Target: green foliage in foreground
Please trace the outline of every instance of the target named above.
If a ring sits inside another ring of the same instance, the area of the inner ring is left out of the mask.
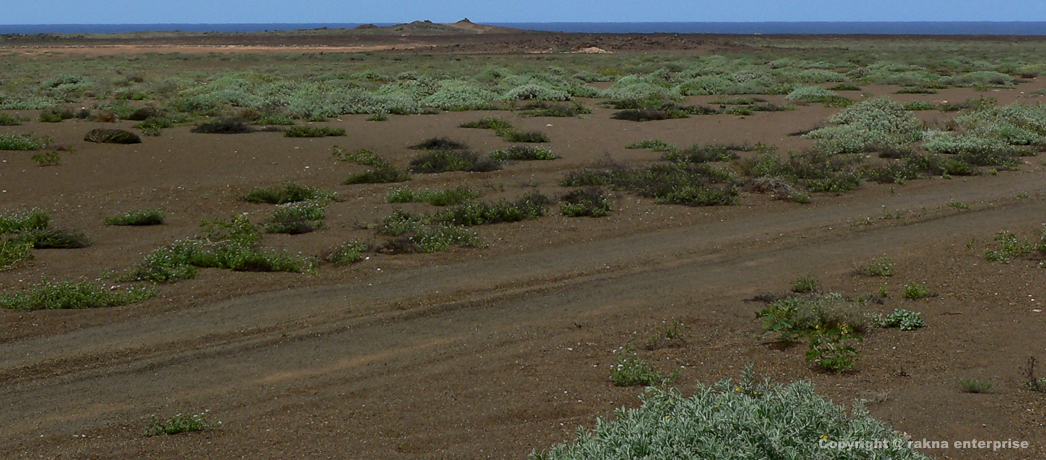
[[[33,243],[10,238],[4,238],[0,240],[0,271],[4,271],[17,268],[32,258]]]
[[[99,308],[112,307],[136,303],[152,297],[157,294],[155,290],[146,288],[131,288],[124,290],[113,290],[107,287],[86,281],[82,282],[65,282],[44,282],[18,292],[0,294],[0,308],[20,310],[69,309]]]
[[[28,211],[20,213],[16,213],[0,214],[0,234],[9,233],[17,233],[30,230],[39,229],[47,229],[51,221],[48,213],[41,209],[35,208]]]
[[[61,164],[61,157],[58,151],[53,152],[43,153],[32,155],[31,159],[40,166],[57,166]]]
[[[924,327],[926,324],[920,313],[904,309],[896,309],[891,314],[885,317],[877,314],[873,321],[880,327],[885,328],[891,328],[895,327],[905,331],[909,331]]]
[[[154,415],[151,420],[151,422],[144,435],[146,436],[171,435],[182,433],[209,430],[220,427],[222,423],[217,421],[211,421],[207,419],[209,412],[206,411],[198,414],[177,414],[168,420],[162,421]]]
[[[593,188],[575,190],[569,193],[562,198],[561,213],[566,216],[573,217],[603,217],[609,214],[614,208],[613,202],[609,193],[603,189],[592,187]]]
[[[802,381],[787,385],[770,383],[769,378],[761,382],[747,372],[740,382],[724,380],[709,386],[699,385],[693,397],[684,398],[677,389],[650,387],[640,398],[643,404],[637,409],[619,408],[612,419],[598,418],[592,430],[579,429],[578,440],[553,447],[548,451],[531,453],[532,460],[591,459],[648,459],[652,460],[699,459],[816,459],[851,460],[887,457],[892,460],[929,459],[912,448],[903,437],[869,415],[866,409],[858,405],[849,411],[816,394],[811,383]],[[883,441],[885,445],[862,448],[837,448],[839,443]]]
[[[370,245],[357,241],[345,243],[330,250],[321,257],[325,261],[337,265],[349,265],[364,259],[363,254],[371,249]]]

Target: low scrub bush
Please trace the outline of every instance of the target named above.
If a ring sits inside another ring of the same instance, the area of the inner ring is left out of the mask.
[[[895,309],[891,314],[885,317],[881,315],[876,315],[872,321],[879,327],[884,328],[898,328],[904,331],[909,331],[925,327],[926,323],[922,317],[921,313],[903,309]]]
[[[879,277],[888,277],[893,276],[895,268],[895,263],[891,258],[885,257],[874,259],[867,265],[859,269],[858,272],[866,276]]]
[[[507,201],[503,200],[495,203],[472,202],[459,205],[440,212],[432,216],[432,221],[436,223],[463,226],[470,226],[512,222],[538,218],[546,214],[546,207],[552,202],[551,198],[536,192],[525,195],[516,201]]]
[[[330,202],[326,200],[311,200],[284,204],[279,206],[265,221],[263,226],[265,231],[269,233],[296,234],[308,233],[323,227],[325,218],[325,206]]]
[[[913,300],[931,296],[929,289],[925,284],[912,282],[904,285],[902,294],[905,298]]]
[[[599,188],[594,187],[586,189],[575,190],[564,196],[560,208],[562,214],[571,217],[602,217],[608,215],[614,208],[610,194],[606,190]]]
[[[349,265],[360,261],[364,259],[364,254],[372,249],[370,245],[356,241],[345,243],[326,252],[321,258],[323,261],[337,265]]]
[[[25,242],[31,242],[36,249],[71,249],[89,247],[94,242],[84,232],[74,229],[67,229],[47,228],[45,229],[33,229],[24,231],[19,234],[17,238]]]
[[[289,181],[281,186],[269,187],[261,187],[252,189],[238,197],[241,200],[254,203],[282,204],[310,200],[323,199],[333,200],[337,199],[337,193],[323,190],[316,188],[298,184]]]
[[[626,149],[649,149],[658,152],[671,152],[679,148],[675,145],[658,139],[646,139],[631,143],[625,146]]]
[[[51,222],[49,214],[43,210],[38,208],[34,208],[28,211],[0,214],[0,234],[11,233],[19,233],[24,231],[33,230],[44,229],[48,228]]]
[[[124,144],[134,144],[141,143],[141,139],[138,135],[126,130],[97,128],[90,131],[85,135],[84,140],[88,142],[101,143]]]
[[[293,126],[284,131],[284,136],[296,138],[311,137],[345,136],[347,131],[343,128],[324,126]]]
[[[819,293],[792,295],[775,299],[765,308],[758,312],[756,316],[763,320],[763,328],[765,332],[778,334],[778,341],[786,343],[794,342],[816,330],[848,330],[860,334],[866,331],[871,321],[864,302],[848,299],[837,293],[819,294]]]
[[[976,394],[985,393],[996,385],[992,382],[975,378],[970,378],[968,379],[959,379],[958,386],[959,390],[964,393],[972,393]]]
[[[249,121],[241,119],[227,118],[205,123],[196,127],[191,130],[192,133],[219,134],[240,134],[249,133],[254,131]]]
[[[216,421],[212,421],[208,419],[209,412],[206,411],[198,414],[177,414],[170,419],[163,421],[154,415],[144,435],[144,436],[173,435],[181,433],[211,430],[220,427],[223,423]]]
[[[454,150],[436,151],[425,154],[411,161],[411,171],[415,173],[439,173],[451,171],[486,172],[502,169],[502,163],[490,157],[484,157],[470,151]]]
[[[311,269],[313,265],[311,260],[299,256],[258,247],[262,235],[260,229],[245,216],[240,215],[228,220],[204,221],[201,225],[204,230],[202,236],[177,241],[154,251],[147,255],[142,263],[126,271],[119,279],[125,281],[173,282],[195,277],[199,268],[217,268],[238,271],[266,271],[301,272]]]
[[[509,129],[511,130],[502,130],[498,131],[498,135],[509,142],[526,143],[545,143],[550,142],[550,138],[545,134],[539,131],[519,131]]]
[[[162,211],[158,209],[145,209],[147,210],[133,211],[118,215],[105,218],[105,225],[126,226],[139,226],[162,225],[165,217]]]
[[[592,430],[580,429],[576,440],[531,454],[531,460],[597,459],[610,460],[640,458],[652,460],[706,459],[831,458],[835,460],[856,460],[874,457],[898,460],[926,460],[930,459],[911,447],[903,435],[871,417],[860,404],[850,410],[816,394],[811,383],[802,381],[787,385],[776,384],[767,379],[759,381],[749,369],[739,381],[723,380],[709,386],[699,385],[691,397],[686,398],[676,389],[652,387],[640,396],[641,406],[635,409],[619,408],[612,418],[598,418]],[[865,449],[833,449],[834,443],[855,440],[879,440],[883,446],[870,451]],[[832,454],[826,454],[826,442]]]
[[[661,384],[670,380],[673,376],[665,377],[646,360],[639,356],[631,343],[614,351],[616,362],[611,368],[610,380],[616,386],[645,386]]]
[[[0,113],[0,126],[18,126],[22,124],[22,121],[15,117],[9,114],[5,113]]]
[[[740,158],[734,151],[773,151],[770,147],[760,144],[754,146],[746,144],[708,144],[706,145],[694,145],[682,150],[674,150],[670,151],[665,155],[664,159],[670,161],[676,161],[690,163],[721,162],[730,161]]]
[[[40,166],[57,166],[61,164],[61,157],[58,151],[53,152],[32,155],[31,159]]]
[[[459,226],[432,223],[430,219],[424,216],[415,216],[405,212],[398,211],[386,218],[378,233],[396,238],[387,242],[381,249],[386,252],[393,253],[411,253],[418,252],[427,253],[445,250],[452,246],[467,247],[476,247],[480,245],[477,235],[471,231]]]
[[[27,151],[38,150],[46,148],[50,142],[50,139],[37,137],[31,134],[0,134],[0,150],[18,150]]]
[[[538,102],[524,106],[520,113],[526,116],[533,117],[575,117],[581,115],[592,113],[591,109],[585,107],[579,103],[569,104],[552,104],[544,102]]]
[[[1036,243],[1028,239],[1022,238],[1013,233],[1004,231],[997,234],[994,238],[994,240],[999,249],[995,249],[989,248],[985,250],[985,259],[991,262],[1009,263],[1013,257],[1024,257],[1030,254],[1033,250],[1037,250],[1041,253],[1046,253],[1046,230],[1044,230],[1038,243]]]
[[[33,246],[32,242],[23,241],[15,238],[0,238],[0,272],[18,268],[33,258],[31,250]]]
[[[798,278],[793,282],[791,290],[795,293],[811,293],[819,291],[819,281],[811,275],[805,275]]]
[[[809,348],[806,354],[806,361],[814,364],[824,371],[838,373],[851,372],[860,354],[855,343],[862,341],[862,337],[854,332],[846,325],[839,328],[825,329],[817,328],[809,333]]]
[[[149,136],[158,136],[162,134],[162,130],[168,128],[173,127],[174,123],[169,119],[157,116],[151,116],[134,125],[134,127],[142,131],[143,134]]]
[[[736,205],[738,192],[731,183],[736,179],[731,172],[706,165],[690,165],[671,164],[657,165],[643,169],[628,168],[618,165],[569,172],[560,183],[564,186],[597,186],[608,185],[617,190],[626,190],[634,192],[641,196],[653,198],[656,203],[692,206]]]
[[[392,190],[387,197],[387,202],[393,203],[425,202],[437,206],[446,206],[459,204],[472,199],[479,197],[480,193],[464,186],[453,189],[439,191],[425,190],[416,191],[404,188]]]
[[[510,160],[515,161],[552,160],[559,158],[550,150],[552,149],[530,146],[524,146],[516,145],[506,149],[493,151],[490,156],[495,160],[504,161]]]
[[[510,130],[514,128],[511,123],[500,118],[490,117],[484,117],[477,121],[463,123],[459,126],[463,128],[484,129],[499,130]]]
[[[468,146],[464,143],[451,140],[446,137],[430,138],[409,147],[410,149],[419,150],[467,150]]]
[[[87,281],[79,282],[63,281],[65,282],[44,282],[17,292],[0,294],[0,308],[29,311],[34,310],[105,308],[126,305],[136,303],[152,297],[157,294],[155,290],[144,288],[114,289]]]

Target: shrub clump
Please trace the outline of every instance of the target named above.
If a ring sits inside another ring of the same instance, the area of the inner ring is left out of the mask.
[[[410,149],[419,150],[466,150],[469,148],[466,144],[452,140],[446,137],[433,137],[435,138],[430,138],[409,147]]]
[[[502,130],[510,130],[514,128],[511,123],[500,118],[490,117],[484,117],[477,121],[467,122],[458,125],[463,128],[481,129]]]
[[[28,242],[22,241],[16,238],[0,238],[0,272],[9,270],[21,267],[25,263],[33,258],[31,250],[33,246],[32,242]]]
[[[154,415],[152,418],[149,426],[143,436],[173,435],[181,433],[211,430],[219,427],[223,424],[220,422],[208,420],[208,412],[207,411],[197,414],[177,414],[167,421],[162,421]]]
[[[453,225],[466,226],[482,225],[525,220],[537,218],[546,215],[546,208],[552,201],[549,197],[536,192],[528,194],[513,202],[504,200],[494,203],[486,203],[478,202],[466,203],[447,209],[431,217],[433,222]]]
[[[401,211],[397,211],[386,218],[378,233],[385,236],[396,237],[382,246],[381,251],[397,254],[418,252],[427,253],[445,250],[452,246],[467,247],[475,247],[480,245],[477,235],[473,232],[459,226],[434,223],[427,216],[416,216]]]
[[[44,149],[50,143],[50,139],[44,138],[39,138],[31,134],[2,134],[0,137],[0,150],[17,150],[28,151]]]
[[[88,247],[93,243],[92,239],[80,230],[71,229],[44,228],[46,229],[33,229],[21,232],[17,238],[22,241],[32,243],[34,248],[39,249],[71,249]]]
[[[311,232],[323,227],[326,215],[324,207],[330,202],[327,200],[311,200],[284,204],[279,206],[264,222],[264,228],[267,233],[299,234]]]
[[[553,160],[558,158],[551,149],[532,146],[524,146],[516,145],[502,150],[496,150],[490,154],[491,158],[501,161],[509,160],[518,161],[549,160]]]
[[[640,396],[642,403],[638,409],[619,408],[612,419],[598,418],[592,430],[580,430],[576,441],[552,447],[548,452],[533,452],[530,459],[539,460],[644,458],[654,460],[693,458],[740,459],[755,458],[825,458],[825,444],[853,440],[882,440],[882,446],[870,452],[864,449],[832,449],[831,458],[839,460],[859,460],[874,456],[899,460],[930,460],[926,456],[913,449],[903,436],[872,417],[860,404],[849,411],[816,394],[812,383],[801,381],[788,385],[774,384],[768,379],[760,381],[749,371],[739,381],[724,380],[709,386],[699,385],[693,396],[685,398],[675,389],[652,387]]]
[[[30,311],[35,310],[102,308],[126,305],[143,301],[156,295],[156,291],[148,288],[131,288],[123,290],[117,290],[86,281],[80,282],[63,281],[65,282],[44,282],[17,292],[0,294],[0,308]]]
[[[300,138],[305,137],[317,137],[340,136],[346,136],[346,129],[342,128],[323,126],[293,126],[284,131],[284,137]]]
[[[885,328],[898,328],[903,331],[909,331],[921,328],[927,326],[919,312],[915,312],[904,309],[895,309],[891,314],[885,317],[881,315],[875,315],[874,322],[878,327]]]
[[[291,182],[287,182],[281,186],[254,188],[239,196],[241,200],[254,203],[280,204],[317,199],[326,199],[333,200],[337,198],[337,193],[322,190],[317,188],[306,186]]]
[[[101,143],[126,144],[134,144],[141,143],[141,138],[136,134],[125,130],[115,129],[110,129],[98,128],[90,131],[86,134],[84,140],[88,142]]]
[[[508,130],[499,130],[497,134],[505,140],[509,142],[526,143],[545,143],[550,142],[550,138],[545,134],[539,131],[519,131],[510,129]]]
[[[486,172],[502,169],[502,163],[492,158],[481,156],[471,151],[453,150],[435,151],[423,155],[410,162],[410,170],[415,173],[439,173],[451,171]]]
[[[573,217],[602,217],[607,215],[614,209],[613,202],[610,195],[606,190],[596,187],[591,188],[575,190],[569,193],[562,198],[563,202],[560,207],[561,213],[566,216]]]
[[[424,190],[416,191],[405,188],[397,189],[390,191],[387,197],[387,202],[394,203],[425,202],[435,206],[446,206],[459,204],[472,199],[479,197],[479,192],[463,186],[454,189],[442,190],[443,191]]]
[[[253,132],[254,130],[251,126],[249,121],[241,119],[231,118],[226,118],[202,124],[192,129],[191,133],[222,134],[240,134]]]
[[[374,169],[352,175],[342,183],[346,185],[365,183],[392,183],[410,181],[411,177],[408,172],[399,170],[389,161],[376,155],[372,150],[362,149],[352,152],[347,152],[336,146],[333,149],[333,155],[336,159],[373,167]]]
[[[365,259],[363,254],[371,250],[371,245],[357,241],[345,243],[326,252],[321,258],[323,261],[337,265],[349,265]]]
[[[618,190],[628,190],[643,196],[653,198],[656,203],[696,206],[736,205],[738,192],[732,184],[735,178],[732,172],[706,165],[683,165],[679,164],[657,165],[644,169],[628,168],[614,164],[604,167],[575,171],[567,174],[561,182],[562,186],[592,186],[609,185]]]
[[[140,226],[163,225],[165,217],[162,211],[158,209],[145,209],[147,210],[133,211],[115,216],[105,217],[105,225],[126,226]]]

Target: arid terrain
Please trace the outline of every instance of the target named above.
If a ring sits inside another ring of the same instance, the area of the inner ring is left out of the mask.
[[[0,291],[13,292],[45,280],[86,280],[114,287],[152,286],[158,295],[139,303],[109,308],[26,311],[0,309],[0,458],[520,458],[570,440],[619,407],[637,407],[643,386],[617,387],[609,380],[616,350],[630,343],[664,374],[679,370],[670,384],[688,395],[698,384],[738,378],[747,364],[776,382],[812,381],[819,393],[847,407],[862,399],[873,417],[918,440],[1017,440],[1030,442],[1028,449],[923,449],[935,459],[1046,459],[1046,393],[1026,389],[1028,358],[1035,358],[1046,376],[1046,273],[1036,252],[1001,264],[984,257],[1001,230],[1038,241],[1046,215],[1046,168],[1042,155],[1020,157],[1018,167],[887,183],[864,179],[853,192],[810,192],[808,204],[779,199],[739,185],[736,205],[683,207],[610,186],[614,209],[607,217],[566,217],[555,203],[542,218],[472,227],[482,244],[429,253],[389,253],[377,228],[393,211],[436,212],[425,203],[389,204],[390,190],[469,187],[488,203],[537,191],[558,200],[574,188],[561,185],[564,175],[600,162],[644,166],[662,162],[662,153],[624,146],[649,138],[683,147],[700,144],[767,144],[779,154],[815,148],[815,140],[793,134],[819,127],[841,107],[788,100],[784,94],[761,94],[760,103],[794,106],[794,110],[712,114],[643,122],[615,119],[599,97],[572,97],[592,113],[571,117],[524,116],[516,110],[476,110],[397,115],[375,122],[366,114],[345,114],[299,124],[344,128],[346,136],[290,138],[277,131],[228,134],[191,133],[205,117],[179,123],[130,146],[85,142],[84,135],[97,127],[136,131],[136,121],[71,118],[54,124],[38,121],[43,109],[3,110],[24,123],[0,128],[0,134],[33,133],[60,147],[61,165],[40,167],[26,151],[0,150],[0,213],[45,209],[56,227],[80,229],[94,241],[82,249],[34,249],[32,261],[0,273]],[[265,73],[286,56],[354,56],[419,69],[480,63],[555,57],[601,60],[592,48],[608,52],[606,59],[683,56],[810,53],[818,37],[783,37],[776,45],[728,36],[551,34],[496,30],[472,33],[343,34],[328,32],[118,37],[7,37],[0,41],[0,61],[43,79],[66,64],[127,66],[126,75],[183,71],[204,75],[220,68]],[[250,189],[291,182],[336,192],[321,229],[297,235],[265,234],[261,245],[313,258],[348,240],[370,244],[364,260],[346,266],[322,263],[304,273],[236,271],[202,267],[194,278],[172,283],[129,282],[118,277],[153,250],[201,233],[200,221],[244,214],[259,223],[275,208],[238,199]],[[855,297],[882,290],[886,295],[866,304],[870,312],[888,314],[896,308],[921,312],[927,326],[910,332],[877,327],[865,334],[855,368],[843,374],[824,372],[805,360],[806,343],[783,347],[763,331],[758,296],[788,294],[798,277],[816,277],[822,289]],[[491,130],[458,127],[487,116],[508,120],[517,130],[547,133],[555,161],[512,161],[496,172],[414,173],[410,182],[344,185],[345,178],[369,168],[336,158],[331,152],[369,149],[403,169],[423,152],[408,148],[429,138],[448,137],[484,154],[511,145]],[[931,94],[896,94],[901,85],[866,83],[838,94],[857,101],[881,97],[938,104],[990,97],[999,105],[1042,102],[1046,77],[1028,76],[1007,87],[941,87]],[[220,428],[168,436],[143,436],[152,418],[207,411]],[[107,216],[147,208],[163,209],[165,224],[142,227],[106,226]],[[862,276],[857,269],[882,256],[897,263],[890,277]],[[925,110],[912,112],[923,122],[943,125],[963,112]],[[685,96],[679,105],[727,107],[721,94]],[[960,379],[990,380],[995,386],[981,395],[959,391]],[[668,324],[682,328],[668,346],[648,346]],[[902,296],[907,284],[925,285],[932,295],[914,300]],[[88,93],[64,106],[87,107],[103,98]],[[760,153],[739,150],[740,159],[716,164],[731,169]],[[878,37],[847,38],[872,49]],[[7,73],[3,85],[23,80]],[[602,91],[613,82],[590,82]]]

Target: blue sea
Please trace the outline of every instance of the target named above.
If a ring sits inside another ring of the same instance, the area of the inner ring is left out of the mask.
[[[721,34],[861,34],[916,35],[1046,35],[1046,22],[640,22],[618,23],[578,22],[553,22],[549,23],[484,23],[492,25],[542,31],[596,33],[698,33]],[[150,31],[232,32],[248,32],[329,28],[355,28],[360,23],[297,23],[269,24],[238,23],[234,24],[69,24],[47,25],[0,25],[0,34],[79,33],[116,33]],[[393,25],[378,23],[379,26]]]

